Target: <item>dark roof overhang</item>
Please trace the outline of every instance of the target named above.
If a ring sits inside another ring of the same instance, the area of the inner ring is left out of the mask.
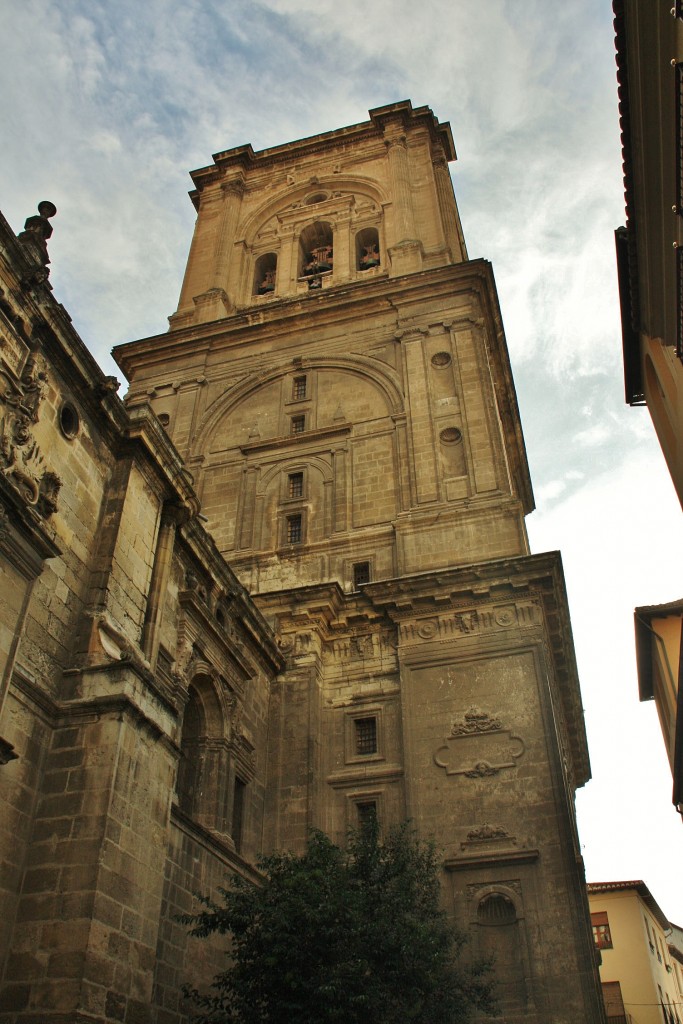
[[[644,404],[645,400],[640,363],[639,327],[640,323],[638,267],[636,240],[633,161],[628,68],[626,0],[613,0],[613,4],[621,144],[626,224],[616,230],[617,266],[620,298],[624,365],[625,400],[629,405]]]

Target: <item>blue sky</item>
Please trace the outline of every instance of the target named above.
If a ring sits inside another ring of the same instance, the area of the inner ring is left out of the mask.
[[[10,0],[0,7],[0,87],[7,98],[1,118],[0,207],[16,231],[44,197],[59,207],[50,244],[53,288],[106,372],[117,372],[108,358],[112,345],[163,330],[176,305],[194,220],[188,170],[208,164],[214,152],[249,142],[257,149],[365,120],[369,108],[408,97],[451,122],[458,156],[452,172],[470,257],[487,257],[494,265],[539,509],[528,520],[533,550],[562,549],[595,776],[578,798],[579,822],[589,880],[644,878],[667,915],[683,924],[683,829],[670,803],[671,781],[653,705],[638,704],[633,651],[632,607],[680,598],[681,514],[646,412],[624,406],[613,233],[624,218],[611,9],[609,0],[573,0],[572,4],[503,0],[364,0],[215,0],[117,0],[116,4],[94,0]]]

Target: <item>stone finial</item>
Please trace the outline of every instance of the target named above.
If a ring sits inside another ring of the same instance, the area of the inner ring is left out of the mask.
[[[56,206],[52,202],[44,200],[38,204],[38,214],[28,217],[25,222],[24,229],[18,236],[19,241],[23,244],[27,252],[38,266],[47,267],[50,261],[48,256],[47,243],[53,232],[53,228],[49,221],[57,212]]]

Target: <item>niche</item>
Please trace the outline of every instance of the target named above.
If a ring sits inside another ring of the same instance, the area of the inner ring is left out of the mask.
[[[333,235],[332,226],[327,222],[317,221],[303,229],[300,237],[299,268],[299,277],[307,278],[309,282],[309,287],[319,286],[322,275],[331,273],[333,268]]]
[[[363,271],[379,266],[381,262],[379,244],[379,235],[376,228],[366,228],[356,234],[356,264],[358,270]]]
[[[277,254],[273,252],[269,252],[261,255],[257,260],[255,266],[254,285],[253,294],[263,295],[274,292],[276,279],[277,265]]]
[[[494,974],[496,985],[496,994],[502,1010],[506,1012],[526,1006],[527,998],[524,967],[521,944],[520,925],[515,906],[511,899],[499,892],[491,892],[481,899],[477,908],[478,944],[480,954],[492,957],[494,962]]]
[[[454,426],[449,426],[441,430],[439,436],[441,462],[445,479],[466,476],[467,472],[463,438],[460,429]]]

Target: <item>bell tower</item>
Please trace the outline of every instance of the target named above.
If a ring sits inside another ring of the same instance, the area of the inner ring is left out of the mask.
[[[130,382],[128,406],[150,403],[191,472],[214,543],[275,628],[287,666],[270,693],[266,786],[262,850],[300,848],[310,827],[321,828],[337,840],[372,814],[384,828],[408,818],[444,852],[444,898],[479,953],[496,955],[501,1011],[507,1024],[576,1024],[602,1019],[574,809],[574,791],[591,777],[560,555],[530,555],[524,521],[533,499],[516,398],[491,266],[467,255],[447,164],[456,158],[449,124],[405,101],[370,111],[369,121],[259,152],[247,145],[219,153],[193,176],[197,221],[180,299],[167,333],[116,348],[115,357]]]

